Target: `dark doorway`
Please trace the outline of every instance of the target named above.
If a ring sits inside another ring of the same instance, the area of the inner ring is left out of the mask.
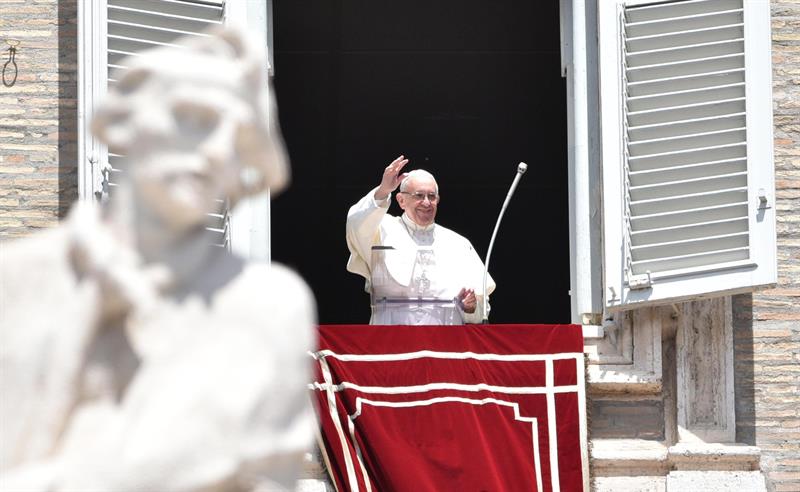
[[[363,279],[344,270],[348,255],[344,235],[347,208],[379,183],[383,168],[400,153],[412,159],[407,168],[424,168],[436,175],[442,196],[437,221],[469,238],[482,258],[485,254],[497,215],[520,160],[530,166],[504,218],[489,268],[499,287],[492,297],[492,323],[549,323],[570,321],[569,280],[566,91],[560,68],[558,3],[527,0],[274,0],[275,83],[281,124],[293,167],[293,182],[289,191],[272,202],[272,258],[294,268],[307,280],[316,295],[321,323],[366,323],[370,315]],[[389,213],[400,214],[396,202]]]

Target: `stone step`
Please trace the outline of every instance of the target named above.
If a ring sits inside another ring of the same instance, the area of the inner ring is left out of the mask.
[[[668,460],[673,470],[700,471],[706,470],[727,471],[759,471],[760,459],[760,451],[758,447],[739,444],[680,443],[670,447],[668,451]]]
[[[731,491],[744,492],[767,492],[764,475],[758,471],[672,471],[666,478],[666,492],[702,491],[707,492],[727,492]]]
[[[761,492],[766,491],[764,475],[759,471],[760,451],[758,447],[739,444],[701,443],[683,443],[668,447],[661,442],[636,439],[593,439],[590,444],[592,478],[592,490],[596,492],[634,492],[707,491],[728,490]]]

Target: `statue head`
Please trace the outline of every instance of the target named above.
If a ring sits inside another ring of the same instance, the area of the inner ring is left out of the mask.
[[[92,131],[115,153],[124,154],[136,198],[175,230],[193,227],[206,221],[206,214],[219,208],[220,200],[228,199],[233,206],[240,198],[270,188],[274,193],[282,190],[288,183],[289,169],[281,136],[275,123],[277,116],[267,79],[267,58],[260,46],[237,31],[217,29],[204,36],[178,41],[179,47],[156,48],[128,58],[124,63],[125,67],[92,121]]]

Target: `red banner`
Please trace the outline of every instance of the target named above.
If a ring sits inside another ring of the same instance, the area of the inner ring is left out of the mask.
[[[320,327],[320,349],[315,355],[317,374],[313,387],[317,399],[326,463],[339,491],[509,490],[568,491],[588,490],[588,461],[586,427],[583,340],[580,325],[519,325],[399,326],[328,325]]]

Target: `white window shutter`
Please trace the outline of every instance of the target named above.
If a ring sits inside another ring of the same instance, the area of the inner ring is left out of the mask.
[[[224,13],[222,0],[214,2],[205,1],[157,0],[107,0],[107,69],[108,85],[112,86],[121,71],[125,71],[124,59],[129,56],[135,56],[142,51],[162,46],[173,46],[176,39],[183,36],[199,36],[205,30],[213,26],[222,24]],[[113,178],[114,174],[119,172],[119,156],[111,154],[109,160],[112,168],[112,178],[109,185],[113,188],[119,180]]]
[[[116,77],[125,70],[125,59],[130,56],[136,56],[142,51],[163,46],[173,46],[178,38],[188,36],[203,36],[205,30],[222,25],[225,12],[223,1],[195,0],[107,0],[106,10],[107,18],[106,30],[107,60],[105,73],[108,86],[113,86]],[[207,229],[220,234],[214,241],[218,246],[227,247],[229,242],[229,233],[228,207],[221,202],[219,209],[210,211]],[[107,185],[111,196],[120,181],[121,163],[122,156],[109,153],[108,158],[110,173]]]
[[[224,13],[224,0],[84,0],[79,3],[79,83],[80,89],[79,112],[80,124],[79,147],[80,157],[79,174],[81,199],[87,200],[104,199],[119,182],[119,156],[107,155],[107,150],[95,140],[88,129],[95,107],[107,91],[108,85],[114,83],[113,77],[116,69],[124,70],[123,61],[125,57],[153,47],[169,45],[177,38],[183,35],[197,35],[201,31],[214,25],[221,24]]]
[[[689,0],[667,1],[618,0],[600,3],[598,15],[600,65],[603,189],[604,290],[605,308],[610,311],[699,297],[744,292],[776,282],[776,261],[769,10],[768,2],[741,0]]]

